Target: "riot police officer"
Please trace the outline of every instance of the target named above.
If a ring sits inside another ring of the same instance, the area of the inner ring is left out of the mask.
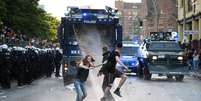
[[[55,76],[57,77],[61,77],[59,73],[61,64],[62,57],[62,53],[58,50],[60,49],[58,47],[55,52],[56,52],[55,55],[55,62],[54,60],[55,64],[56,71]]]
[[[11,60],[11,55],[9,50],[8,47],[4,46],[6,47],[3,47],[1,52],[0,53],[0,60],[1,58],[0,62],[1,61],[0,66],[1,68],[0,75],[1,81],[0,79],[1,85],[2,87],[7,89],[11,87],[11,76],[10,78],[11,74],[12,63]]]

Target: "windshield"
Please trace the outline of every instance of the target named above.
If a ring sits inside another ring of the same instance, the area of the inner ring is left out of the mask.
[[[150,43],[149,47],[148,45],[148,50],[173,50],[171,51],[177,50],[181,50],[181,49],[178,44],[174,42],[169,42],[165,43],[163,42],[157,43],[153,42],[155,43]]]
[[[123,47],[121,50],[121,55],[124,56],[135,56],[139,53],[138,52],[139,47]]]

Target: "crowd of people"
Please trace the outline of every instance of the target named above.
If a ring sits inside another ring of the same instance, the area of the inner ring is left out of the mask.
[[[189,70],[193,70],[197,71],[197,70],[201,69],[201,52],[196,51],[198,50],[192,49],[187,49],[186,47],[185,51],[185,55],[187,58],[187,63],[189,67]]]
[[[25,34],[23,34],[19,31],[15,31],[11,28],[8,27],[4,25],[1,29],[0,27],[0,45],[5,44],[6,44],[10,47],[17,46],[24,47],[28,45],[30,43],[36,47],[41,48],[46,48],[57,47],[58,45],[58,43],[55,47],[55,43],[50,42],[52,41],[45,40],[41,38],[37,37],[29,37]]]
[[[191,70],[198,71],[200,68],[201,70],[201,50],[193,48],[192,47],[192,42],[190,41],[191,42],[187,44],[185,39],[184,42],[180,45],[183,50],[184,48],[184,54],[187,60],[187,63],[190,71]]]
[[[17,85],[20,86],[30,84],[35,80],[45,76],[50,78],[52,74],[55,70],[55,75],[56,77],[60,77],[59,71],[60,71],[61,62],[62,58],[62,53],[60,49],[55,47],[59,47],[51,44],[45,44],[41,41],[34,38],[28,39],[26,35],[19,34],[15,34],[15,32],[10,28],[4,25],[0,31],[0,85],[1,87],[6,89],[11,88],[11,83],[15,81],[17,81]]]

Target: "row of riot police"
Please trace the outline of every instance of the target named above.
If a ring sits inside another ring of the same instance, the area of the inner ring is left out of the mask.
[[[54,70],[56,70],[56,72],[55,76],[57,77],[60,76],[59,73],[62,57],[62,53],[57,49],[42,49],[31,47],[24,48],[20,47],[15,47],[9,48],[5,45],[1,45],[3,46],[0,46],[0,83],[2,88],[10,88],[11,86],[11,82],[13,81],[17,81],[18,86],[20,86],[33,83],[32,82],[32,81],[45,76],[50,78]]]

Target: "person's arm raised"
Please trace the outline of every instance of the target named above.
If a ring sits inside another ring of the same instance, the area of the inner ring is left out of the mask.
[[[84,65],[82,61],[79,65],[80,68],[89,69],[90,69],[90,68]]]
[[[118,63],[126,69],[129,70],[127,66],[125,65],[124,64],[117,55],[116,57],[115,55],[115,58],[117,62]]]

